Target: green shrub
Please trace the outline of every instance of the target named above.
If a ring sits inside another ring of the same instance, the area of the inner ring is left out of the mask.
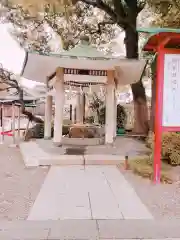
[[[180,165],[180,134],[178,133],[173,132],[169,132],[167,133],[163,133],[162,138],[162,147],[161,152],[162,160],[166,160],[169,164],[174,165]],[[152,133],[150,133],[147,139],[146,144],[152,151],[153,153],[154,145],[154,134]]]
[[[117,106],[117,121],[116,119],[117,124],[117,128],[122,128],[124,129],[127,122],[127,116],[124,106],[123,106],[119,104]],[[104,106],[100,108],[98,114],[99,112],[99,123],[101,124],[105,124],[105,119],[106,109]]]
[[[118,128],[122,128],[125,129],[125,126],[127,122],[127,116],[124,106],[123,106],[119,104],[117,106],[117,126]]]
[[[94,123],[94,116],[90,116],[86,118],[85,121],[85,122],[90,124]]]
[[[69,125],[63,125],[62,131],[62,135],[68,135],[69,133]],[[52,138],[54,134],[54,128],[52,124],[51,134]]]
[[[154,171],[153,160],[152,156],[148,156],[143,159],[137,159],[139,158],[130,161],[129,163],[130,165],[130,169],[136,174],[144,178],[153,179]],[[173,178],[172,180],[170,169],[172,168],[166,163],[162,163],[161,168],[161,177],[160,179],[161,183],[166,183],[170,184],[173,183]]]

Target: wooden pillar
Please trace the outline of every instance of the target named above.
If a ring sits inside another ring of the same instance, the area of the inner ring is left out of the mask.
[[[86,114],[86,96],[84,92],[83,95],[83,101],[82,105],[83,109],[83,124],[85,122]]]
[[[80,121],[80,92],[77,92],[76,106],[76,123],[79,123]]]
[[[53,141],[56,146],[61,146],[62,144],[62,136],[63,118],[63,113],[65,97],[64,88],[64,77],[63,68],[58,68],[56,74],[55,91],[55,108],[54,125],[54,137]]]
[[[116,138],[117,128],[117,102],[116,93],[116,89],[114,89],[114,138]]]
[[[77,109],[78,108],[74,107],[74,123],[78,122],[77,121]]]
[[[83,123],[83,110],[84,102],[83,104],[84,97],[82,93],[78,92],[77,96],[77,100],[76,115],[76,122],[79,123]]]
[[[4,135],[1,133],[4,132],[4,120],[3,122],[4,116],[4,106],[5,105],[1,104],[0,113],[1,111],[1,119],[0,134],[1,134],[0,137],[0,144],[3,144],[4,142]]]
[[[2,127],[3,123],[3,112],[2,114],[3,110],[3,104],[1,104],[0,109],[0,127]]]
[[[72,104],[72,123],[75,123],[75,106],[76,105]]]
[[[20,135],[21,121],[21,104],[18,108],[18,141],[20,141]]]
[[[105,143],[108,144],[112,144],[114,139],[114,104],[114,91],[115,87],[114,80],[114,71],[108,71],[107,73],[107,77],[106,94],[106,108],[105,125]]]
[[[52,97],[51,95],[47,95],[46,97],[45,108],[45,115],[44,130],[44,139],[51,139],[51,135],[52,121]]]
[[[70,114],[70,119],[72,124],[75,123],[76,123],[76,106],[73,104],[71,104],[70,107],[70,112],[71,116]]]
[[[16,131],[15,133],[16,125],[16,120],[15,109],[15,105],[16,104],[12,103],[12,130],[13,140],[13,144],[17,143],[16,142],[16,136],[15,138]]]
[[[73,115],[73,111],[72,104],[70,104],[70,121],[73,121],[72,117]]]

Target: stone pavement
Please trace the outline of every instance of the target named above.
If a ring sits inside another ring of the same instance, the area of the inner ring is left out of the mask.
[[[153,219],[152,215],[144,204],[143,204],[133,188],[127,181],[116,166],[53,166],[49,171],[29,215],[28,220],[53,220],[76,219]]]
[[[59,221],[22,221],[4,222],[0,222],[0,240],[43,240],[47,239],[54,240],[74,240],[98,240],[113,239],[130,240],[135,239],[142,240],[148,240],[152,239],[157,240],[180,240],[180,234],[179,221],[167,220],[165,221],[159,220],[61,220]]]

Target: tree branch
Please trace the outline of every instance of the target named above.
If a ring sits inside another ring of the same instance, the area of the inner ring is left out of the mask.
[[[90,31],[88,32],[91,34],[96,34],[94,33],[101,34],[102,33],[101,28],[101,27],[109,24],[110,25],[116,24],[116,22],[112,21],[104,21],[97,24],[97,30],[91,31],[90,30],[91,29],[86,29]]]
[[[138,4],[137,9],[137,14],[139,14],[144,8],[146,4],[146,1],[142,1]]]
[[[43,120],[41,118],[37,117],[30,112],[25,110],[25,104],[23,96],[23,90],[19,85],[17,80],[15,79],[10,79],[12,76],[12,74],[6,70],[2,68],[2,64],[0,67],[0,84],[6,84],[8,87],[3,90],[15,89],[17,92],[18,97],[19,95],[19,99],[16,101],[19,102],[21,105],[21,110],[22,114],[26,115],[30,121],[33,121],[37,123],[43,123]]]
[[[173,5],[179,10],[180,10],[180,6],[177,2],[176,0],[172,0]]]
[[[130,22],[128,18],[129,17],[125,17],[121,16],[117,11],[117,13],[108,5],[101,0],[95,0],[97,1],[89,0],[80,0],[85,3],[93,6],[98,8],[102,10],[110,16],[111,20],[118,24],[121,28],[126,29],[128,26],[134,29],[135,32],[136,30],[132,24]],[[122,4],[121,7],[123,7]],[[126,12],[122,13],[125,14],[125,13]]]
[[[118,18],[117,20],[117,16],[116,14],[111,7],[103,2],[104,1],[98,0],[97,1],[91,0],[80,0],[83,2],[90,5],[98,8],[102,10],[108,14],[111,18],[113,21],[117,22]]]
[[[113,0],[114,9],[116,9],[116,14],[119,14],[117,15],[123,17],[121,18],[126,18],[127,16],[127,15],[124,8],[122,3],[121,0]]]

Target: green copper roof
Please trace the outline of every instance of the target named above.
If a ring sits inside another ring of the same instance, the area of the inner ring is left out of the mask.
[[[97,58],[105,58],[105,56],[102,52],[98,51],[97,50],[96,48],[88,45],[78,45],[78,46],[68,51],[64,52],[61,53],[61,55],[72,57],[80,57]]]
[[[137,28],[137,31],[140,33],[144,33],[155,34],[163,32],[169,32],[176,33],[180,33],[180,29],[168,28]]]
[[[73,57],[92,58],[99,59],[97,58],[109,59],[113,57],[109,56],[106,56],[103,52],[98,50],[97,48],[90,45],[89,38],[85,36],[86,37],[82,37],[81,40],[80,44],[79,44],[75,47],[70,50],[66,51],[60,53],[61,56]]]

